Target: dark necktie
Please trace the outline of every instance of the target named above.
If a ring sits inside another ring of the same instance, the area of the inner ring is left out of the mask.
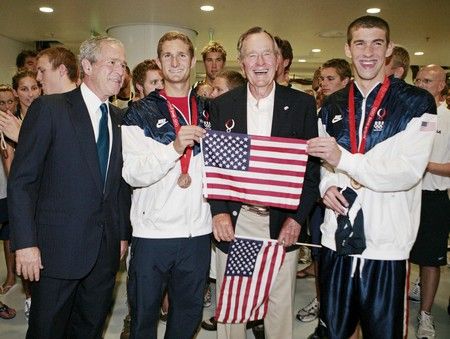
[[[100,104],[101,118],[99,124],[99,132],[97,142],[97,149],[99,161],[101,175],[103,180],[103,184],[105,184],[109,154],[109,141],[108,118],[108,109],[105,103]]]

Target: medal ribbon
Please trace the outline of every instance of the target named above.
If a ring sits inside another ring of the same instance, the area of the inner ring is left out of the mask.
[[[182,174],[187,174],[188,172],[189,165],[192,154],[192,147],[187,147],[184,153],[180,158],[181,170]],[[167,105],[176,134],[178,134],[181,127],[174,106],[167,99]],[[190,123],[193,125],[197,125],[198,116],[196,99],[192,95],[191,100],[190,113],[189,111],[191,119]]]
[[[348,102],[349,110],[349,128],[351,148],[351,153],[365,153],[365,146],[367,137],[369,130],[372,125],[378,110],[385,95],[390,85],[390,81],[388,77],[385,77],[384,81],[377,95],[370,111],[366,122],[364,126],[361,142],[359,149],[357,149],[356,132],[355,108],[354,99],[354,84],[355,83],[351,82],[349,92]]]

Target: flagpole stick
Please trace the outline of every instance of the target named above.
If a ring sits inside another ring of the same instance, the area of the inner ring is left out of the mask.
[[[250,239],[264,241],[276,241],[276,239],[270,239],[266,238],[254,237],[244,236],[236,234],[235,237],[237,237],[245,239]],[[323,246],[314,244],[306,243],[296,242],[295,245],[299,245],[304,246],[321,248]]]
[[[296,242],[295,245],[299,245],[303,246],[312,247],[320,248],[323,246],[314,244],[306,243]]]

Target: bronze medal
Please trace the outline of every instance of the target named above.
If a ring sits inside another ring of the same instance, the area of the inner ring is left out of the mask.
[[[179,187],[184,189],[189,187],[191,183],[191,177],[186,173],[182,173],[178,179],[177,183]]]
[[[356,179],[351,178],[350,182],[353,189],[354,188],[356,190],[360,189],[363,186],[360,183],[355,180]]]

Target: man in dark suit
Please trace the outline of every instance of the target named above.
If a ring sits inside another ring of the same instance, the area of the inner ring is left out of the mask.
[[[96,37],[83,42],[80,48],[80,58],[83,82],[79,88],[63,94],[49,95],[38,98],[30,108],[20,132],[20,137],[10,175],[8,188],[12,246],[16,253],[16,272],[33,282],[32,301],[27,338],[101,338],[104,322],[111,305],[113,287],[120,257],[124,255],[128,244],[129,230],[128,214],[129,202],[129,191],[121,180],[122,161],[120,123],[120,112],[114,106],[108,105],[108,97],[117,93],[121,87],[125,66],[124,47],[120,41],[105,37]]]
[[[307,139],[317,136],[317,122],[314,98],[304,93],[278,85],[274,81],[278,56],[273,37],[260,27],[255,27],[242,34],[238,43],[239,61],[248,81],[247,86],[237,88],[215,99],[211,104],[211,121],[212,129],[259,135]],[[264,321],[266,338],[292,338],[294,308],[293,301],[294,297],[298,250],[292,246],[297,242],[301,227],[304,223],[318,195],[319,173],[319,161],[311,157],[307,164],[301,201],[297,210],[292,211],[274,208],[244,205],[238,202],[210,200],[213,219],[213,232],[218,244],[217,262],[218,292],[222,281],[229,243],[235,234],[255,237],[276,239],[285,246],[288,252],[270,293],[268,311]],[[245,324],[218,324],[218,338],[245,338]]]

